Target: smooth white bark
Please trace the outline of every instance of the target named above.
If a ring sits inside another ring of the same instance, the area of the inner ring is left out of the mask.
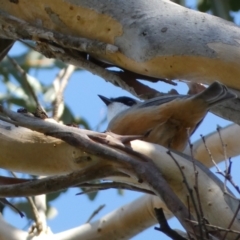
[[[218,80],[233,88],[240,89],[239,85],[240,65],[240,28],[234,24],[213,16],[182,7],[168,0],[140,0],[136,1],[132,0],[117,0],[113,2],[102,0],[68,0],[64,1],[56,0],[37,0],[33,1],[19,1],[15,3],[11,1],[0,1],[0,9],[14,16],[31,23],[65,34],[97,40],[117,46],[120,50],[114,53],[98,54],[97,57],[106,61],[111,62],[119,66],[141,74],[158,77],[165,77],[171,79],[183,79],[193,81],[208,83]],[[2,26],[2,32],[0,26],[0,36],[5,37],[4,32],[4,26]]]
[[[0,167],[10,170],[19,172],[23,172],[36,175],[50,175],[68,173],[84,166],[84,163],[79,164],[78,160],[82,153],[81,151],[69,145],[62,141],[22,127],[16,127],[10,124],[0,121],[0,145],[1,149],[0,156]],[[227,145],[227,152],[229,156],[236,156],[240,154],[240,151],[238,137],[240,133],[240,127],[236,123],[225,128],[221,129],[221,134],[224,141]],[[206,142],[208,147],[211,151],[215,161],[218,163],[224,160],[222,145],[218,133],[215,132],[206,136]],[[209,167],[213,165],[212,164],[201,138],[193,144],[194,157]],[[190,155],[188,147],[185,152]]]
[[[28,236],[28,233],[24,231],[18,229],[9,224],[5,221],[1,215],[0,216],[0,240],[26,240]]]
[[[134,236],[149,227],[157,223],[154,212],[154,208],[163,208],[166,217],[170,218],[172,215],[166,207],[166,206],[158,197],[150,195],[144,195],[136,200],[117,209],[109,213],[95,222],[81,225],[81,226],[51,235],[46,235],[36,236],[31,239],[38,240],[68,240],[66,239],[76,240],[87,239],[85,240],[98,239],[128,239]],[[15,228],[9,224],[5,222],[4,218],[0,218],[0,231],[1,235],[0,240],[26,240],[28,235],[27,232],[19,230]],[[30,236],[28,239],[31,240]]]
[[[45,171],[49,174],[63,173],[63,172],[72,171],[72,163],[68,163],[70,160],[68,155],[69,151],[61,152],[62,156],[62,161],[53,161],[59,157],[58,148],[53,148],[52,144],[53,138],[49,138],[42,134],[19,127],[16,128],[12,126],[11,130],[2,127],[1,131],[6,134],[0,134],[1,139],[0,144],[5,144],[4,137],[13,142],[8,142],[8,146],[17,146],[20,140],[25,141],[22,136],[32,135],[28,140],[29,143],[32,138],[33,147],[25,149],[25,153],[21,147],[17,156],[14,169],[19,168],[25,172],[31,171],[30,173],[40,171],[44,172],[46,161],[51,165],[51,169],[54,169],[54,164],[57,162],[57,170],[50,172],[49,168]],[[200,164],[196,163],[198,173],[198,185],[202,207],[205,216],[211,224],[226,227],[228,226],[236,210],[238,202],[234,199],[224,194],[223,187],[217,178],[205,167]],[[167,150],[163,147],[137,140],[131,142],[131,146],[134,150],[144,154],[152,159],[162,173],[163,176],[174,191],[184,204],[188,204],[186,202],[188,193],[179,170],[172,158],[166,153]],[[193,189],[195,182],[195,177],[192,163],[190,158],[184,155],[172,153],[180,165],[185,175],[191,189]],[[125,182],[144,188],[148,188],[148,185],[139,182],[137,178],[129,178],[109,177],[109,179]],[[37,146],[45,145],[45,150],[50,152],[52,159],[44,159],[44,161],[39,161],[42,159],[40,151],[37,151]],[[62,126],[47,122],[29,118],[29,124],[32,120],[32,124],[42,124],[42,128],[49,125],[58,127]],[[32,159],[21,159],[22,156],[26,156],[25,154],[31,154],[31,150],[38,152],[33,165],[32,163]],[[4,152],[5,154],[4,163],[7,164],[7,153],[12,154],[12,148],[7,147]],[[232,227],[236,230],[240,229],[240,225],[236,219]],[[86,166],[86,163],[82,162],[78,163],[78,168]],[[74,149],[67,144],[63,147],[72,149]],[[104,159],[97,159],[96,157],[95,161],[104,161]],[[78,151],[79,156],[85,153]],[[153,219],[149,219],[150,223],[153,224]],[[219,215],[224,216],[224,218],[218,218]],[[83,229],[88,229],[88,224]],[[25,165],[29,168],[24,169],[24,165]],[[59,144],[64,144],[63,142],[59,141]],[[126,216],[128,216],[128,211],[126,211]],[[27,166],[32,165],[31,169]],[[138,224],[136,227],[139,232]],[[230,234],[227,236],[231,239]],[[11,169],[11,165],[7,168]],[[218,144],[220,142],[214,141]],[[227,136],[227,130],[225,134]],[[18,149],[17,147],[13,149]],[[13,160],[11,164],[13,165]]]
[[[236,124],[232,124],[228,126],[220,129],[220,131],[224,144],[226,144],[227,157],[234,157],[240,155],[240,143],[239,139],[240,133],[240,126]],[[205,135],[206,143],[206,144],[209,149],[210,150],[215,162],[218,163],[224,160],[225,160],[224,151],[220,138],[219,134],[216,130],[215,132],[211,133],[206,136]],[[202,140],[203,139],[200,139],[193,143],[193,152],[194,158],[198,159],[201,162],[208,167],[212,167],[214,165],[213,164],[208,153]],[[186,154],[190,155],[190,150],[188,146],[185,151]]]

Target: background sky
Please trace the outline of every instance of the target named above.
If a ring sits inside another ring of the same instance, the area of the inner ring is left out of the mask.
[[[120,207],[140,197],[143,194],[124,190],[124,194],[120,196],[116,190],[108,190],[99,192],[95,200],[91,202],[86,195],[76,196],[74,195],[80,191],[77,189],[70,189],[67,193],[62,195],[56,200],[51,202],[51,206],[57,209],[57,216],[53,219],[49,220],[48,224],[53,232],[55,233],[76,227],[86,222],[91,213],[102,204],[106,204],[106,206],[95,218],[95,220]],[[94,130],[98,124],[106,116],[106,109],[104,103],[98,98],[98,94],[108,97],[127,96],[131,96],[129,93],[106,82],[104,80],[85,71],[79,72],[73,74],[67,87],[64,96],[66,102],[77,116],[85,118]],[[209,113],[202,124],[192,137],[192,141],[199,139],[201,133],[205,135],[215,130],[218,124],[223,127],[231,123]],[[4,215],[7,221],[18,228],[26,230],[27,223],[26,218],[22,219],[10,209],[6,208]],[[154,230],[153,226],[133,238],[133,240],[158,239],[165,240],[169,238],[159,232]],[[165,93],[174,87],[180,93],[185,94],[188,89],[184,83],[180,83],[175,87],[160,82],[155,84],[147,84]],[[52,82],[58,72],[58,68],[50,71],[46,70],[33,73],[41,82],[46,83]],[[237,171],[240,166],[239,162],[235,157],[232,174],[236,182],[240,184],[240,176]],[[21,44],[16,43],[9,54],[12,56],[17,56],[25,50]],[[169,222],[173,228],[182,228],[174,217]],[[195,8],[194,1],[187,1],[188,7]],[[106,123],[101,126],[101,131],[105,131]],[[236,22],[240,23],[239,13]],[[219,166],[224,169],[223,163]]]

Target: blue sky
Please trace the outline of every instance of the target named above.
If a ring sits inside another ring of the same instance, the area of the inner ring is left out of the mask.
[[[96,216],[94,220],[125,204],[130,202],[141,196],[141,194],[129,191],[124,191],[124,193],[121,197],[116,190],[110,190],[99,192],[95,200],[91,202],[86,195],[78,196],[74,194],[80,191],[76,189],[72,189],[50,204],[58,210],[58,215],[53,219],[48,221],[48,223],[54,233],[69,229],[69,228],[76,227],[86,222],[91,213],[102,204],[106,204],[106,207]],[[123,96],[121,95],[131,96],[129,93],[106,82],[104,80],[85,71],[81,72],[73,73],[64,95],[66,102],[77,116],[87,119],[93,130],[106,114],[106,109],[102,101],[98,98],[98,94],[109,97]],[[230,123],[211,114],[208,114],[203,123],[193,136],[192,141],[199,139],[200,134],[205,135],[215,130],[217,125],[224,126],[228,125]],[[162,234],[156,231],[152,227],[133,238],[135,240],[156,239],[160,239],[164,240],[169,238]],[[7,208],[4,215],[10,223],[22,229],[27,225],[26,219],[22,219],[17,215]],[[58,71],[56,70],[38,72],[37,78],[42,82],[49,83],[54,79]],[[174,87],[160,82],[156,84],[148,84],[158,90],[166,92]],[[234,161],[233,175],[236,182],[240,184],[240,177],[236,170],[240,168],[238,161]],[[20,44],[15,44],[10,53],[13,57],[17,55],[24,50]],[[178,83],[177,90],[181,93],[185,94],[188,91],[186,85],[182,83]],[[170,225],[174,228],[180,228],[180,225],[176,219],[170,219]],[[187,1],[189,7],[194,7],[193,1]],[[106,128],[106,124],[101,127],[102,132]],[[240,21],[238,17],[237,22]]]

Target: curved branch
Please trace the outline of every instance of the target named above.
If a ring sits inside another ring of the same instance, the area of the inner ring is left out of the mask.
[[[92,141],[87,140],[85,134],[84,136],[82,130],[64,126],[59,124],[46,122],[40,119],[31,118],[18,113],[15,113],[9,110],[3,108],[0,110],[13,120],[19,125],[25,126],[41,132],[61,139],[73,146],[80,149],[84,152],[104,158],[108,159],[112,163],[116,162],[121,165],[118,168],[125,173],[130,174],[130,176],[138,179],[139,183],[143,182],[157,195],[161,197],[169,208],[179,220],[189,233],[192,233],[192,228],[191,224],[186,224],[186,220],[189,216],[189,212],[187,209],[174,193],[162,176],[161,172],[155,167],[151,160],[147,161],[140,161],[135,155],[135,158],[123,151],[119,152],[112,148],[100,144],[96,144]],[[5,190],[9,190],[6,185],[0,188],[0,192],[5,196],[6,194]],[[97,173],[92,170],[90,171],[97,177]],[[9,192],[13,193],[13,186],[11,185],[11,191]],[[97,172],[101,171],[98,165]],[[84,183],[89,180],[84,179]],[[32,183],[22,183],[26,185]],[[92,131],[84,131],[89,133]],[[54,184],[50,184],[49,187],[53,185]],[[105,176],[101,176],[102,179]],[[43,179],[37,181],[43,181]],[[108,173],[108,175],[112,175]]]
[[[13,16],[26,21],[31,24],[46,28],[52,31],[77,37],[86,38],[114,45],[118,47],[119,51],[108,53],[97,53],[95,57],[134,72],[141,74],[159,78],[176,79],[183,79],[191,81],[208,83],[209,84],[217,79],[229,87],[240,89],[239,85],[240,65],[240,31],[239,27],[232,23],[210,15],[185,8],[167,0],[150,0],[147,2],[143,0],[136,1],[132,0],[116,0],[114,4],[108,3],[104,0],[99,0],[97,5],[95,0],[84,1],[78,0],[74,1],[68,0],[64,1],[56,0],[38,0],[31,2],[20,1],[16,4],[9,1],[1,1],[0,9]],[[4,25],[0,23],[0,28],[4,29]]]
[[[240,126],[236,124],[231,124],[226,127],[222,128],[221,129],[221,134],[224,144],[226,144],[227,148],[227,153],[229,157],[234,157],[240,155],[240,145],[239,140],[240,130]],[[205,136],[204,135],[207,146],[211,152],[215,162],[218,163],[224,160],[225,160],[224,154],[221,141],[219,135],[220,134],[216,131],[215,131]],[[212,168],[213,164],[206,149],[202,140],[203,139],[200,139],[193,143],[193,152],[194,158],[198,159],[201,162],[206,166]],[[189,146],[185,150],[185,154],[191,155]]]
[[[50,235],[39,236],[35,236],[34,239],[39,240],[43,239],[46,240],[62,240],[69,239],[73,240],[90,239],[111,239],[116,238],[127,239],[131,238],[140,232],[153,225],[157,223],[157,221],[154,212],[154,208],[163,208],[164,210],[165,216],[169,218],[172,217],[172,213],[166,208],[166,206],[158,197],[150,195],[144,195],[136,200],[117,209],[109,213],[98,220],[91,223],[87,223],[75,228],[65,231]],[[17,229],[12,226],[4,221],[4,219],[0,217],[0,224],[1,240],[27,240],[28,233]]]
[[[25,126],[63,139],[76,148],[80,148],[84,153],[86,158],[86,152],[94,160],[87,163],[82,161],[78,162],[78,167],[85,171],[83,177],[88,175],[87,166],[94,168],[93,162],[102,164],[107,161],[111,167],[111,171],[106,174],[105,178],[113,180],[118,179],[118,182],[123,182],[143,188],[149,189],[162,198],[168,207],[178,218],[187,230],[191,232],[191,227],[184,224],[186,218],[188,220],[188,212],[185,206],[188,206],[187,199],[188,192],[182,180],[181,174],[179,174],[179,169],[163,147],[138,140],[131,141],[131,149],[147,156],[141,161],[139,161],[141,155],[132,155],[129,151],[125,152],[123,144],[121,150],[114,149],[113,146],[117,146],[118,140],[108,146],[108,142],[113,141],[108,136],[107,141],[100,144],[88,139],[87,136],[97,136],[106,137],[107,134],[94,133],[90,131],[69,127],[35,118],[25,116],[21,114],[2,109],[16,124]],[[204,166],[196,162],[196,169],[198,173],[198,180],[201,203],[204,215],[211,224],[227,228],[237,208],[235,199],[225,194],[225,190],[223,184]],[[191,189],[194,189],[195,176],[193,173],[192,160],[186,155],[178,153],[172,153],[174,157],[183,170],[189,185]],[[2,194],[6,195],[7,191],[13,196],[13,185],[10,186],[12,191],[6,185],[0,188]],[[217,219],[214,217],[216,213],[225,215],[224,219]],[[233,224],[233,228],[238,230],[240,227],[236,219]],[[116,176],[116,172],[124,173],[128,175]],[[69,176],[78,176],[76,172]],[[33,182],[31,189],[36,185]],[[98,176],[95,171],[94,178]],[[97,177],[104,178],[101,174]],[[169,184],[172,190],[169,190],[168,185]],[[23,182],[22,186],[28,184]],[[176,199],[176,194],[180,199]],[[90,179],[84,179],[85,182]],[[78,183],[72,182],[73,185]],[[111,172],[114,168],[115,172]],[[154,164],[149,159],[150,157]],[[193,216],[196,213],[192,212]],[[51,190],[58,190],[56,188]],[[153,165],[156,164],[157,168]]]

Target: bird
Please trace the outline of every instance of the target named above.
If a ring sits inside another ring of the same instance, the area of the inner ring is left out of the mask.
[[[143,136],[142,140],[161,145],[167,148],[179,151],[183,151],[188,143],[189,138],[198,127],[206,115],[209,109],[225,101],[238,97],[224,85],[216,81],[211,84],[208,88],[197,94],[193,95],[167,95],[154,98],[141,102],[129,97],[108,98],[101,95],[98,95],[102,101],[106,104],[108,109],[107,112],[108,126],[106,131],[121,135],[139,135]]]

